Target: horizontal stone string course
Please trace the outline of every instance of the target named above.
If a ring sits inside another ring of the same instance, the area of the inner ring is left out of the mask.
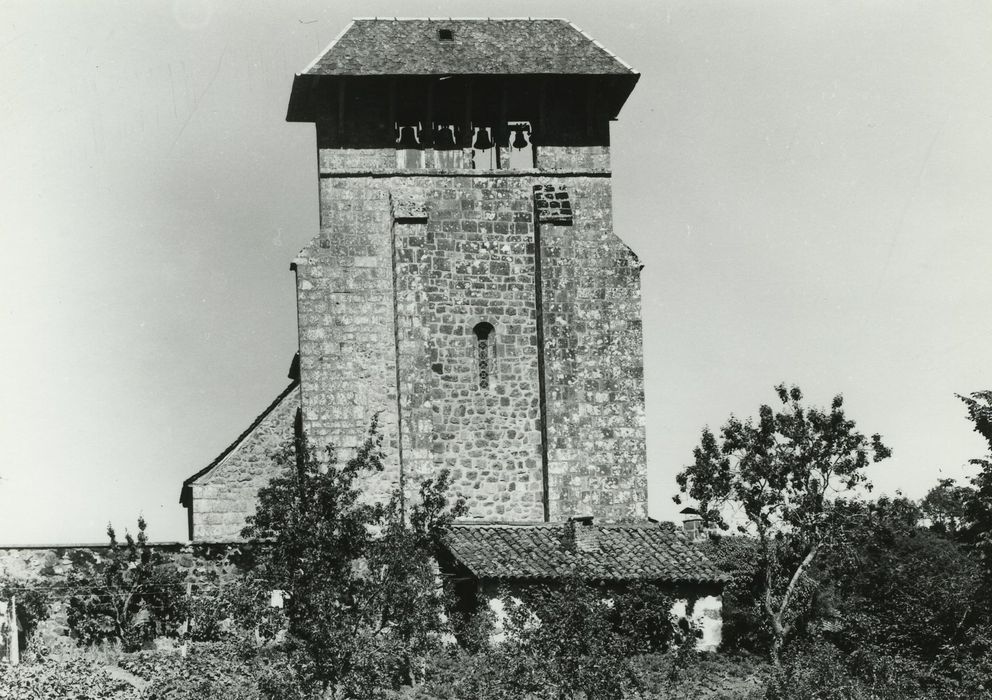
[[[410,178],[441,177],[479,177],[484,174],[477,170],[422,170],[418,171],[402,170],[322,170],[319,174],[319,178],[341,178],[364,177],[380,179],[397,177]],[[608,170],[538,170],[507,171],[493,171],[484,173],[485,177],[500,178],[531,178],[552,175],[556,177],[588,177],[607,178],[612,177],[612,172]]]

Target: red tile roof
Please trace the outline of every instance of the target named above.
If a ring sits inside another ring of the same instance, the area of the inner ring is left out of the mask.
[[[671,582],[720,582],[727,578],[684,535],[670,524],[640,523],[592,524],[597,545],[593,548],[570,548],[565,545],[567,524],[506,525],[502,524],[466,524],[453,525],[446,542],[449,554],[474,576],[481,579],[558,579],[577,573],[588,578],[607,581],[649,580]]]

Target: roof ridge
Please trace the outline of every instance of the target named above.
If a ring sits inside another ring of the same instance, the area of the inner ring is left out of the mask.
[[[448,74],[469,75],[539,75],[626,76],[628,80],[635,80],[640,76],[614,54],[567,19],[560,17],[376,17],[355,17],[298,76],[422,75]],[[431,35],[446,26],[463,37],[444,40]]]
[[[385,17],[374,16],[370,17],[354,17],[351,22],[362,21],[435,21],[439,22],[444,21],[558,21],[571,23],[566,18],[558,17],[451,17],[433,17],[429,16],[425,17]]]
[[[579,27],[573,21],[568,21],[569,25],[587,39],[623,66],[633,73],[640,74],[633,67],[607,48],[597,40],[592,37]]]
[[[506,529],[528,527],[547,527],[551,528],[561,526],[565,523],[541,521],[536,521],[532,522],[528,521],[489,522],[485,521],[479,522],[465,521],[453,522],[451,527],[460,527],[481,528],[486,527],[493,528]]]
[[[354,25],[357,20],[354,19],[346,25],[342,31],[338,33],[326,48],[317,55],[315,59],[302,71],[303,75],[307,73],[319,62],[321,58],[327,54]]]

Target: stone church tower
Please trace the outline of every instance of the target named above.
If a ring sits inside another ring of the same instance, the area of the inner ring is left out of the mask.
[[[644,521],[647,515],[642,342],[638,258],[613,231],[609,128],[640,76],[571,23],[563,20],[425,20],[357,19],[294,81],[287,120],[315,124],[321,230],[293,261],[298,297],[299,351],[287,389],[223,455],[184,483],[183,502],[189,509],[191,538],[235,539],[258,489],[271,474],[264,452],[291,432],[296,410],[313,445],[332,443],[345,453],[362,440],[375,414],[386,437],[387,469],[367,488],[380,495],[399,485],[411,493],[420,480],[448,467],[456,492],[467,499],[470,518],[494,523],[557,522],[588,515],[607,522]]]

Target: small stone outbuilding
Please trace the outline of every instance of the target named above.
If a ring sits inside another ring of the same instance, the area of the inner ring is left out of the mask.
[[[490,603],[499,593],[538,584],[552,583],[577,575],[611,589],[620,589],[632,583],[653,583],[674,598],[673,616],[686,618],[698,627],[702,635],[697,645],[700,650],[715,650],[721,642],[721,593],[727,577],[672,524],[651,522],[598,524],[588,517],[562,523],[532,524],[457,524],[452,528],[440,559],[442,572],[453,581],[459,608],[469,611]]]

